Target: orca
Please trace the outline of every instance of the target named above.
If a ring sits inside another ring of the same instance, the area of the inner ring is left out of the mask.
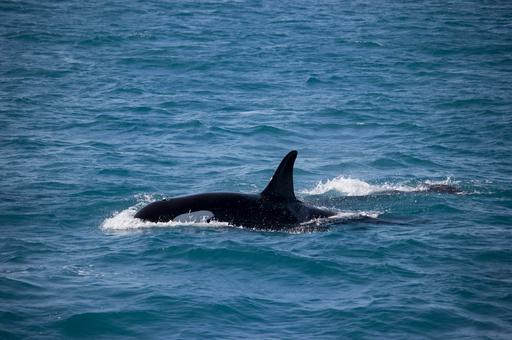
[[[337,215],[335,212],[318,208],[308,205],[297,199],[294,192],[293,175],[293,168],[297,155],[297,151],[293,150],[284,157],[265,189],[260,194],[248,194],[225,192],[204,193],[161,200],[148,204],[136,213],[135,217],[142,220],[152,222],[167,222],[171,221],[188,222],[207,222],[211,221],[226,222],[230,225],[254,229],[269,230],[283,230],[292,229],[299,226],[303,223]]]

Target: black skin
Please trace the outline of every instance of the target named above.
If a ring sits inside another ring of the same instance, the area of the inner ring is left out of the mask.
[[[285,200],[258,194],[220,193],[207,193],[174,198],[151,203],[138,212],[134,217],[153,222],[167,222],[182,214],[203,210],[212,211],[215,221],[226,222],[232,225],[256,229],[288,229],[296,227],[301,223],[316,219],[330,217],[336,213],[309,206],[298,200]]]
[[[452,185],[446,184],[432,184],[428,186],[428,191],[431,192],[443,193],[452,194],[456,194],[461,192],[458,188]]]
[[[320,209],[303,203],[295,197],[293,186],[293,167],[298,151],[291,151],[284,157],[266,188],[259,194],[221,193],[208,193],[172,198],[151,203],[136,213],[135,217],[149,222],[168,222],[180,215],[200,211],[209,211],[213,213],[213,219],[220,222],[227,222],[232,225],[256,229],[284,230],[295,228],[304,222],[334,216],[335,212]]]

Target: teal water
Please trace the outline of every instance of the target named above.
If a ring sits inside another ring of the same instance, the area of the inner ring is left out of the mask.
[[[0,14],[0,338],[296,338],[510,338],[512,324],[512,4],[506,1],[428,1],[422,2],[368,1],[239,1],[125,1],[105,2],[57,1],[1,1]],[[146,203],[160,198],[210,191],[258,192],[263,189],[281,158],[292,148],[299,151],[295,172],[296,195],[307,202],[339,211],[345,218],[321,232],[301,233],[257,232],[219,224],[143,224],[132,218],[135,211]],[[455,185],[462,191],[456,195],[424,190],[431,183]]]

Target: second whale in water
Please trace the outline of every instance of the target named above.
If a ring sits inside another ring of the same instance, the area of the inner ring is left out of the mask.
[[[295,228],[302,223],[336,215],[335,212],[318,208],[308,205],[297,199],[294,193],[293,176],[293,169],[297,154],[296,150],[290,152],[284,157],[267,186],[260,194],[247,194],[222,192],[198,194],[161,200],[149,204],[136,213],[135,217],[149,222],[163,222],[174,221],[183,222],[208,221],[213,220],[221,222],[226,222],[232,225],[256,229],[286,230]]]

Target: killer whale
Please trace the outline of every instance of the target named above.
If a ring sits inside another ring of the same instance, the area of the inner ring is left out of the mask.
[[[302,223],[322,218],[334,216],[335,212],[314,207],[307,204],[297,199],[294,192],[293,175],[293,168],[297,155],[297,151],[293,150],[283,158],[265,189],[259,194],[249,194],[226,192],[205,193],[160,200],[147,205],[136,213],[135,217],[144,221],[157,222],[179,221],[184,222],[191,221],[208,221],[212,220],[229,223],[231,225],[256,229],[284,230],[296,227]]]

